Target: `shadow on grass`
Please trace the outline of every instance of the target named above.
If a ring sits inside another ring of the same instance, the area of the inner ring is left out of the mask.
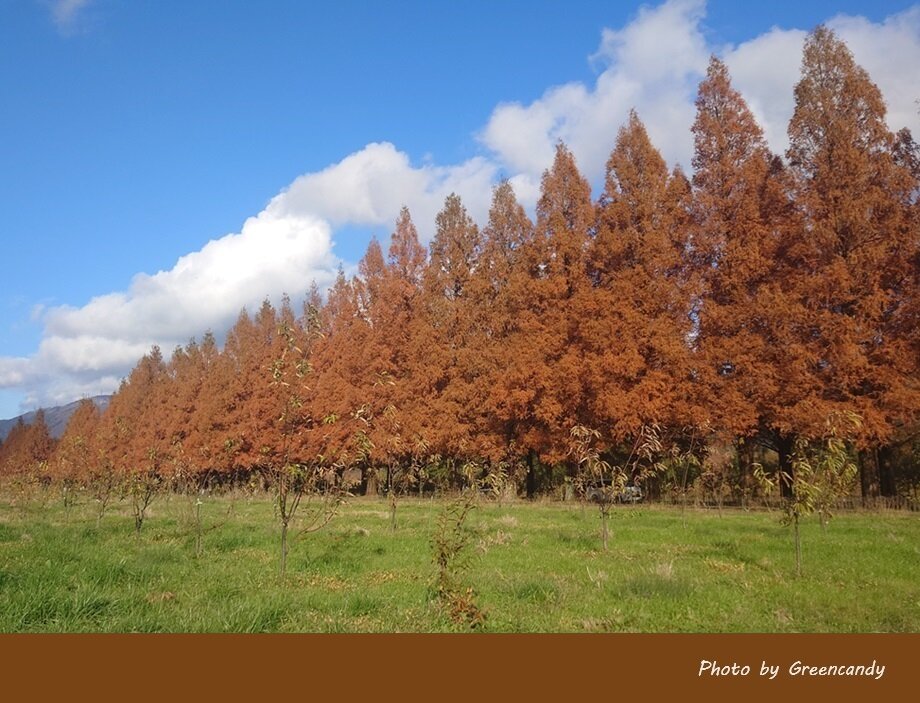
[[[693,589],[685,579],[674,576],[669,572],[659,571],[647,571],[632,576],[625,581],[622,588],[624,594],[647,599],[655,598],[682,599],[692,595]]]

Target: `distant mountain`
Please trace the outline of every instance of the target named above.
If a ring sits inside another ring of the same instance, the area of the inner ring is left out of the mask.
[[[46,425],[47,423],[51,436],[58,439],[63,433],[70,417],[82,401],[76,401],[66,405],[49,408],[44,408]],[[12,429],[21,418],[25,424],[32,424],[38,411],[31,411],[19,416],[5,420],[0,420],[0,441],[4,440]],[[107,407],[111,398],[111,395],[101,395],[90,398],[101,411]]]

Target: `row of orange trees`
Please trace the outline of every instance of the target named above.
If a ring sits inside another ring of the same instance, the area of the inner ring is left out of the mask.
[[[791,491],[797,445],[826,439],[828,418],[859,417],[845,439],[859,455],[865,493],[895,492],[886,462],[871,460],[916,435],[920,405],[920,204],[920,152],[908,131],[890,132],[881,93],[836,35],[821,26],[807,38],[785,159],[771,152],[756,119],[715,57],[698,91],[692,176],[667,166],[635,112],[621,129],[607,165],[603,191],[596,201],[569,150],[559,143],[552,166],[544,173],[535,220],[530,220],[507,181],[496,186],[487,224],[477,227],[456,195],[446,198],[429,251],[422,247],[407,209],[400,214],[386,252],[373,240],[351,279],[341,272],[325,298],[313,287],[302,304],[264,302],[254,315],[243,311],[221,347],[211,333],[174,351],[168,360],[155,348],[138,363],[102,414],[84,402],[55,447],[37,426],[16,428],[0,449],[0,473],[38,468],[51,479],[106,485],[109,476],[148,476],[160,481],[213,479],[283,466],[372,479],[384,467],[392,494],[425,481],[432,467],[487,466],[496,477],[519,469],[528,495],[538,490],[539,466],[583,464],[573,453],[573,427],[589,433],[599,461],[616,466],[653,426],[673,455],[675,446],[703,460],[714,439],[740,448],[737,461],[753,463],[745,448],[759,443],[775,449],[783,487]]]

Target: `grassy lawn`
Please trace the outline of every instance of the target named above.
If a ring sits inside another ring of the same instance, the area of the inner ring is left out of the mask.
[[[461,577],[486,615],[485,632],[920,632],[920,515],[890,512],[840,514],[823,532],[816,519],[803,524],[804,575],[796,579],[792,535],[776,513],[729,511],[718,513],[649,506],[624,506],[612,511],[610,551],[601,550],[597,509],[573,504],[519,502],[502,506],[486,502],[476,507],[468,521],[471,536]],[[52,501],[45,506],[0,497],[0,632],[420,632],[461,630],[431,596],[435,572],[431,540],[443,502],[407,499],[400,501],[397,532],[390,531],[388,505],[383,499],[353,498],[325,530],[301,536],[292,543],[286,580],[278,576],[278,530],[269,497],[207,498],[203,507],[203,553],[195,557],[195,526],[188,499],[158,497],[139,538],[135,538],[129,505],[116,505],[97,526],[90,500],[67,509]]]

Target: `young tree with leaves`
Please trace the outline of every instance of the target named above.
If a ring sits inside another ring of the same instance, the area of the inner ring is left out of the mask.
[[[630,483],[637,485],[647,478],[664,470],[661,460],[664,452],[660,436],[660,428],[656,425],[643,425],[637,429],[629,454],[624,461],[616,463],[605,460],[601,453],[602,432],[582,425],[571,427],[569,451],[577,463],[577,480],[586,496],[597,504],[601,518],[603,550],[608,551],[609,531],[609,515],[614,504],[622,500],[628,495],[627,488]]]
[[[307,514],[301,522],[300,534],[320,530],[336,515],[342,496],[338,466],[331,457],[324,454],[310,455],[310,442],[304,441],[304,435],[333,420],[322,420],[313,416],[308,382],[311,374],[310,352],[318,327],[318,320],[310,313],[300,324],[294,320],[288,306],[284,304],[281,311],[268,385],[274,397],[276,406],[273,415],[274,445],[264,452],[267,475],[275,493],[277,516],[280,523],[280,575],[285,577],[288,551],[288,532],[299,511]],[[310,505],[304,512],[304,500]]]
[[[801,521],[810,514],[818,513],[823,528],[832,516],[832,512],[839,500],[850,493],[856,481],[857,469],[850,446],[861,428],[861,419],[853,413],[830,416],[825,422],[825,431],[819,439],[810,441],[800,436],[796,438],[792,454],[792,473],[778,478],[791,487],[790,495],[784,501],[783,523],[792,527],[793,531],[797,577],[802,575]],[[768,494],[774,490],[777,482],[759,472],[758,477],[764,490]]]

